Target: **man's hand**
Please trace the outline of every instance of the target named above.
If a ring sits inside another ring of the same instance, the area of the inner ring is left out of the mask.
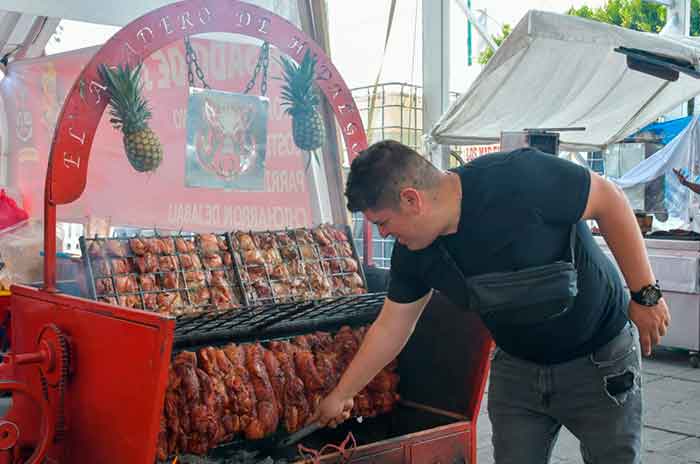
[[[643,354],[650,357],[652,348],[660,342],[661,337],[665,336],[670,322],[670,315],[665,301],[662,297],[657,305],[649,307],[641,305],[633,301],[630,301],[629,308],[629,316],[639,330],[640,342]]]
[[[685,175],[678,169],[675,169],[674,167],[673,171],[676,176],[681,184],[685,186],[687,183],[687,179]]]
[[[334,428],[349,418],[354,404],[353,398],[342,398],[335,390],[321,401],[315,413],[307,421],[306,426],[318,421],[321,426],[327,426]]]

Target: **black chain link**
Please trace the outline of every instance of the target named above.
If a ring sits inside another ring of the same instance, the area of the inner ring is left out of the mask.
[[[246,94],[252,90],[256,83],[258,75],[262,68],[262,75],[260,88],[262,97],[266,95],[269,60],[269,43],[264,41],[258,59],[251,78],[247,84],[243,93]]]
[[[204,74],[198,63],[196,54],[192,46],[188,35],[184,37],[186,53],[185,59],[187,64],[188,70],[188,82],[190,86],[194,86],[194,74],[196,73],[197,78],[201,81],[202,84],[205,89],[210,89],[210,87],[207,83],[204,78]],[[193,66],[194,64],[195,73],[193,73]]]
[[[267,42],[263,42],[260,53],[250,81],[246,85],[245,89],[243,93],[247,94],[252,90],[256,83],[258,75],[262,69],[262,74],[260,87],[261,95],[265,97],[267,90],[267,86],[269,62],[269,48],[270,44]],[[185,58],[188,70],[188,80],[189,86],[195,86],[195,73],[205,89],[210,89],[204,78],[204,74],[197,60],[196,54],[190,42],[189,36],[184,37],[186,53]]]

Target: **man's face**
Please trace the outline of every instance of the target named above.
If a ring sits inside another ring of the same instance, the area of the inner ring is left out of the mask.
[[[392,236],[401,244],[412,250],[419,250],[427,247],[436,239],[437,234],[430,225],[430,221],[425,220],[423,208],[419,201],[418,204],[407,202],[402,199],[398,209],[393,208],[389,208],[374,210],[370,209],[362,212],[368,220],[377,225],[379,232],[382,237]]]

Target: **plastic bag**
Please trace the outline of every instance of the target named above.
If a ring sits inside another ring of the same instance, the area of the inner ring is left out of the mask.
[[[9,227],[11,227],[23,221],[28,220],[29,216],[27,212],[21,208],[16,204],[15,200],[7,195],[3,188],[0,192],[0,231]]]
[[[32,219],[19,223],[14,226],[0,231],[0,257],[4,262],[6,272],[5,276],[13,283],[29,284],[43,281],[43,258],[42,254],[44,237],[43,222],[38,219]],[[62,232],[57,229],[57,250],[62,250]]]

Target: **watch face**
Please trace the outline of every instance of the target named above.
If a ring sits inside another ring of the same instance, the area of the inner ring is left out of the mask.
[[[642,303],[643,304],[648,306],[652,306],[656,305],[661,297],[661,291],[658,286],[650,285],[643,289],[641,297]]]

